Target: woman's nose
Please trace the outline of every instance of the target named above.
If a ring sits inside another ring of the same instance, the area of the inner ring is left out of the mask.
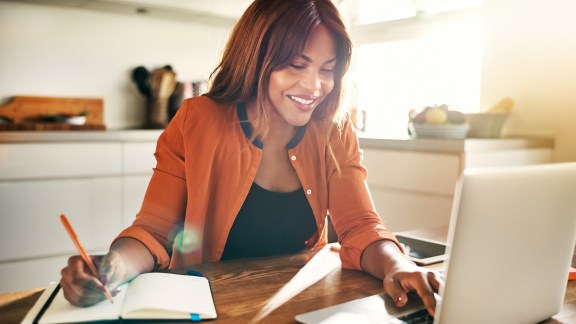
[[[322,85],[322,81],[320,76],[318,72],[314,71],[310,71],[310,72],[306,74],[304,78],[300,82],[303,87],[308,90],[312,92],[320,89]]]

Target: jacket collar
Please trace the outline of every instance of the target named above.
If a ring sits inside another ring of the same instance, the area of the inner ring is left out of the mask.
[[[244,134],[249,139],[253,136],[253,131],[251,126],[248,120],[247,114],[246,107],[244,103],[238,103],[237,106],[237,113],[240,124]],[[306,131],[307,125],[297,127],[296,133],[286,146],[287,150],[292,149],[298,145],[302,139]],[[254,138],[252,144],[261,149],[263,148],[263,142],[258,138]]]

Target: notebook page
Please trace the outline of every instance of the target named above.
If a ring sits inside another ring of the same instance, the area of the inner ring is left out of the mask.
[[[110,303],[107,299],[105,299],[97,304],[89,307],[78,307],[71,305],[65,298],[62,289],[60,289],[48,308],[40,319],[38,324],[64,323],[94,321],[99,320],[111,320],[118,319],[120,313],[123,300],[127,290],[127,285],[121,285],[122,289],[117,295],[113,297],[114,303]]]
[[[178,318],[185,319],[190,319],[190,313],[200,314],[200,318],[216,318],[216,312],[208,280],[202,277],[161,273],[147,273],[139,276],[130,283],[130,290],[126,297],[122,311],[122,318],[174,319]]]

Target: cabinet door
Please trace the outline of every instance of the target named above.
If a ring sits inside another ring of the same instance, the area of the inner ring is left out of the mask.
[[[140,176],[129,176],[123,177],[123,193],[124,197],[123,216],[123,228],[127,227],[132,224],[134,220],[136,215],[140,210],[147,187],[151,177],[151,175],[142,175]]]
[[[455,187],[460,171],[460,156],[457,154],[451,154],[378,150],[373,149],[369,150],[364,150],[364,164],[368,171],[368,176],[367,180],[370,185],[377,188],[393,188],[399,190],[448,195],[453,195]]]
[[[433,195],[421,193],[384,189],[371,189],[371,192],[375,207],[387,228],[395,232],[413,229],[424,228],[435,228],[445,226],[449,224],[453,200],[452,196],[442,195]]]
[[[120,177],[103,177],[99,178],[88,178],[22,181],[0,181],[0,262],[30,259],[36,257],[77,254],[74,246],[59,219],[59,214],[66,214],[85,248],[89,251],[106,249],[121,229],[122,222],[121,181]]]
[[[376,209],[388,228],[394,231],[400,231],[425,227],[429,228],[445,226],[449,223],[454,192],[461,166],[459,154],[399,151],[371,149],[364,151],[364,164],[369,172],[367,180]]]
[[[90,142],[88,143],[12,143],[0,145],[0,180],[32,179],[70,177],[120,175],[122,163],[121,148],[121,143]]]
[[[132,142],[123,144],[123,200],[124,204],[123,209],[123,227],[131,225],[136,215],[140,210],[145,193],[156,163],[154,156],[156,146],[156,142]]]
[[[151,174],[153,169],[156,165],[156,161],[154,155],[156,147],[156,142],[132,142],[123,144],[123,174]]]
[[[60,256],[58,257],[52,257],[5,263],[0,263],[0,293],[25,290],[45,287],[51,282],[58,282],[61,276],[60,271],[67,263],[68,256]]]
[[[495,167],[521,165],[537,164],[548,163],[552,163],[552,149],[546,148],[532,148],[528,149],[506,150],[471,152],[466,154],[465,159],[466,168],[491,167]]]

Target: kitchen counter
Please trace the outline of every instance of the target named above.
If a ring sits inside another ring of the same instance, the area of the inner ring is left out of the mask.
[[[59,142],[108,141],[130,142],[132,141],[138,142],[147,141],[156,141],[163,130],[153,130],[136,129],[132,130],[116,130],[94,131],[8,131],[0,132],[0,143],[51,142]]]
[[[404,138],[388,139],[363,137],[359,134],[360,146],[364,149],[379,149],[409,151],[447,153],[495,150],[531,149],[536,148],[553,148],[554,140],[550,138],[510,138],[454,140],[450,139],[413,139],[408,137]],[[107,141],[135,142],[150,141],[155,141],[163,130],[136,130],[79,131],[16,131],[0,132],[0,143],[51,142],[60,142]]]
[[[418,139],[408,138],[388,139],[359,137],[360,146],[364,149],[383,149],[388,150],[411,151],[445,153],[458,153],[487,151],[500,150],[514,150],[544,148],[553,148],[554,144],[554,140],[550,138],[473,138],[461,140],[462,139]]]

